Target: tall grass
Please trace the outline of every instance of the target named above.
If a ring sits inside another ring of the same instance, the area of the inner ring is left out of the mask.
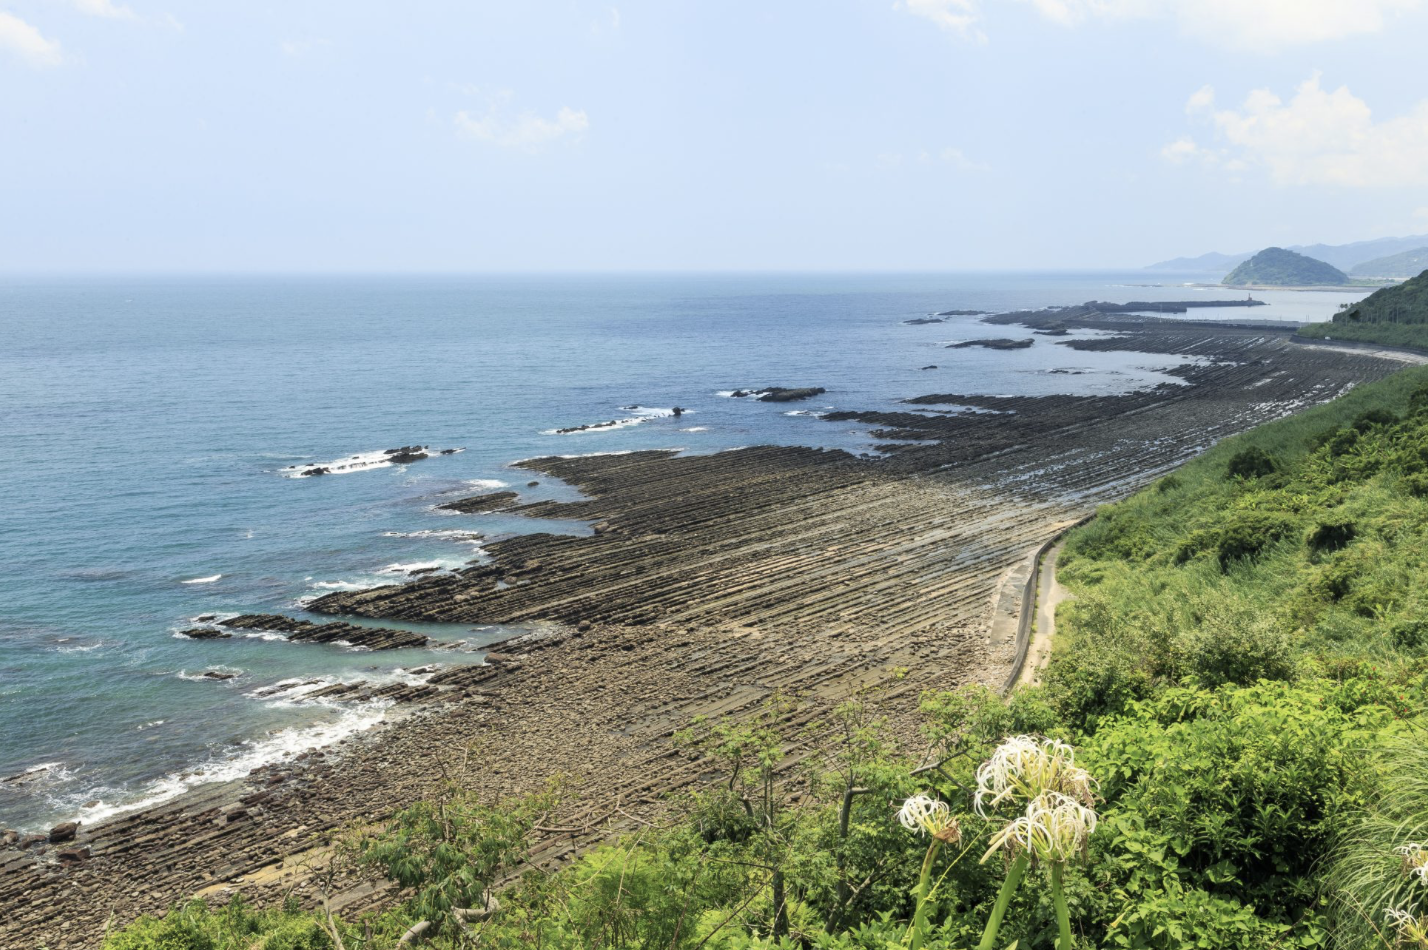
[[[1401,740],[1391,745],[1380,761],[1379,793],[1348,826],[1326,864],[1324,881],[1330,895],[1336,947],[1342,950],[1395,946],[1394,936],[1386,925],[1385,909],[1400,908],[1419,914],[1428,913],[1428,887],[1405,873],[1403,858],[1395,850],[1405,844],[1428,842],[1428,749],[1423,748],[1421,732],[1416,741]]]

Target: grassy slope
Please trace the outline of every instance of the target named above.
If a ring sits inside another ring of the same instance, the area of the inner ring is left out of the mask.
[[[1363,433],[1315,448],[1323,434],[1345,428],[1371,409],[1404,414],[1412,392],[1428,382],[1428,368],[1418,368],[1356,390],[1344,398],[1227,440],[1158,485],[1102,512],[1100,518],[1071,536],[1061,562],[1063,581],[1082,597],[1108,601],[1121,622],[1145,628],[1172,618],[1181,631],[1203,625],[1207,611],[1240,615],[1262,625],[1267,635],[1291,636],[1298,651],[1387,656],[1401,649],[1392,632],[1428,613],[1428,501],[1411,493],[1428,457],[1428,415],[1391,426],[1371,426]],[[1276,461],[1279,472],[1261,478],[1235,479],[1225,473],[1232,457],[1253,447]],[[1330,538],[1316,548],[1307,539],[1321,524],[1351,524],[1355,536],[1336,551]],[[1256,557],[1235,557],[1236,527],[1251,540],[1272,538]]]

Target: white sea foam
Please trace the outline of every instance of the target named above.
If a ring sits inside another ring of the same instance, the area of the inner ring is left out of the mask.
[[[48,771],[62,768],[65,763],[59,762],[53,762],[51,763],[44,763],[32,766],[24,770],[24,774],[29,774],[44,771]]]
[[[799,416],[819,417],[823,416],[825,412],[814,410],[790,410],[783,413],[786,416],[800,417]]]
[[[223,576],[221,573],[209,576],[180,581],[184,584],[209,584],[217,581]]]
[[[415,571],[431,572],[433,570],[454,570],[466,566],[466,560],[447,558],[405,563],[391,563],[377,572],[383,575],[409,575]]]
[[[102,641],[90,644],[71,646],[68,647],[62,646],[54,648],[54,652],[65,654],[87,653],[99,649],[105,645]]]
[[[270,631],[247,631],[240,635],[244,638],[258,639],[269,641],[281,641],[286,642],[288,639],[286,635]],[[315,596],[307,599],[316,599]]]
[[[683,428],[678,431],[689,433],[694,433],[708,431],[708,426],[693,426],[695,427]]]
[[[598,451],[585,453],[567,454],[551,456],[539,456],[518,460],[510,464],[516,465],[542,458],[552,457],[556,458],[567,459],[608,456],[617,456],[633,454],[634,450],[615,450],[613,451]],[[659,451],[669,451],[674,452],[683,451],[683,449],[662,449]]]
[[[168,720],[160,719],[141,724],[135,728],[138,731],[142,731],[146,729],[155,727],[163,724]]]
[[[72,819],[91,824],[128,812],[154,806],[170,800],[199,785],[241,779],[258,767],[291,758],[304,752],[334,743],[367,729],[384,720],[391,703],[382,701],[345,708],[335,720],[313,726],[284,729],[262,740],[244,743],[216,755],[208,762],[194,769],[168,775],[152,783],[135,795],[108,787],[87,790],[71,795],[56,805],[73,807]],[[80,806],[81,801],[95,803]]]
[[[481,490],[486,490],[507,487],[510,483],[495,479],[476,479],[466,481],[465,485],[470,488]]]
[[[418,531],[406,532],[389,531],[382,533],[384,537],[414,538],[425,539],[437,539],[472,545],[479,548],[485,536],[475,532],[460,530],[423,529]]]
[[[369,582],[347,581],[319,581],[309,584],[313,589],[336,591],[356,591],[368,589],[382,585]]]

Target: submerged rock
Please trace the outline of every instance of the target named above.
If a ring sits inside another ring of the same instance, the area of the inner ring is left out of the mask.
[[[226,632],[215,627],[196,627],[180,631],[180,635],[190,639],[200,640],[217,639],[224,639],[231,638],[232,634]]]

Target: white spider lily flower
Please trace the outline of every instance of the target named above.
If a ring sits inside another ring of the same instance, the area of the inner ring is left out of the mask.
[[[928,834],[945,843],[954,843],[960,840],[961,834],[960,827],[947,804],[930,796],[919,794],[907,799],[897,813],[898,820],[906,828],[919,834]]]
[[[1029,801],[1046,792],[1057,792],[1076,799],[1086,805],[1093,804],[1098,784],[1087,771],[1075,765],[1074,748],[1059,740],[1021,735],[1007,738],[978,769],[974,809],[981,816],[1006,801],[1020,797]]]
[[[1405,930],[1416,923],[1414,916],[1407,911],[1397,908],[1387,908],[1385,911],[1385,917],[1388,924],[1400,932]]]
[[[1420,843],[1409,843],[1396,849],[1396,853],[1404,857],[1404,869],[1406,874],[1417,878],[1421,884],[1428,887],[1428,847]]]
[[[1428,918],[1419,918],[1409,911],[1398,908],[1386,908],[1384,912],[1388,926],[1394,931],[1399,945],[1408,945],[1421,946],[1428,941]]]
[[[1007,823],[991,842],[982,862],[999,850],[1006,850],[1014,855],[1024,853],[1040,864],[1063,863],[1085,852],[1089,838],[1097,827],[1098,817],[1094,810],[1062,792],[1048,791],[1040,794],[1028,804],[1025,814]]]

